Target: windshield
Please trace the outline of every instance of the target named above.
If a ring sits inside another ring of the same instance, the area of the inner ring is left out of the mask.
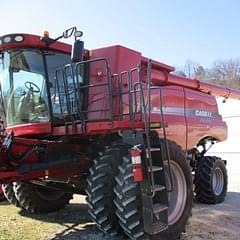
[[[49,66],[48,72],[49,80],[51,81],[55,73],[56,67],[62,66],[70,62],[70,56],[65,54],[50,52],[45,52],[34,49],[18,49],[16,50],[10,50],[3,53],[2,63],[2,73],[0,74],[2,91],[6,115],[7,126],[11,126],[19,124],[39,122],[47,122],[50,118],[46,85],[46,70],[44,67],[44,56],[46,56],[46,61]]]

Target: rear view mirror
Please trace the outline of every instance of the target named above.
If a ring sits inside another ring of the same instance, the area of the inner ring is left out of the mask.
[[[83,36],[83,32],[81,31],[77,31],[77,29],[74,33],[75,38],[79,38]]]
[[[84,42],[79,40],[76,40],[74,43],[72,50],[72,57],[71,55],[72,62],[79,62],[83,60],[84,50]]]
[[[64,31],[62,36],[64,37],[62,38],[67,38],[71,37],[76,30],[76,27],[73,27]]]

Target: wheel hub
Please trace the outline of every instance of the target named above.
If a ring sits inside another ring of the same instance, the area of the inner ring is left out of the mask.
[[[224,178],[222,170],[220,168],[216,168],[213,172],[212,179],[212,189],[215,195],[217,196],[221,195],[222,192],[224,187]]]
[[[183,172],[179,165],[175,162],[171,160],[170,162],[171,166],[172,184],[172,191],[168,193],[169,205],[168,221],[169,225],[172,225],[178,221],[182,215],[183,212],[185,207],[187,196],[187,185],[185,177]],[[170,189],[170,176],[167,163],[165,165],[166,173],[166,177],[167,189]]]

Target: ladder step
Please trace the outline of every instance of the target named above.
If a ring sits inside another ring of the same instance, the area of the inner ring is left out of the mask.
[[[156,214],[157,214],[168,209],[168,206],[158,203],[157,203],[153,205],[153,213]]]
[[[161,151],[161,149],[159,148],[150,148],[151,153],[152,152]]]
[[[165,186],[161,185],[155,185],[151,187],[152,192],[156,192],[165,190],[166,189]]]
[[[162,222],[158,222],[158,223],[153,224],[152,235],[154,235],[163,231],[167,229],[168,228],[168,224]]]
[[[150,171],[154,172],[161,171],[164,169],[162,167],[158,166],[152,166],[152,170],[151,167],[148,167],[148,172],[152,172]]]

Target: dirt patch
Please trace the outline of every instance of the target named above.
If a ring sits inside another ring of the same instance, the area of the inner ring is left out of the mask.
[[[213,205],[195,204],[193,211],[193,216],[190,220],[190,223],[187,228],[186,234],[183,235],[183,239],[188,240],[208,239],[215,240],[233,240],[240,239],[239,235],[240,233],[240,211],[239,207],[240,193],[236,192],[229,192],[225,202],[221,204],[217,205]]]
[[[239,239],[240,229],[240,209],[239,207],[240,193],[236,192],[229,192],[225,202],[221,204],[216,205],[194,204],[193,215],[188,226],[187,225],[186,233],[183,233],[182,240],[227,240],[234,240]],[[67,207],[65,211],[70,213],[71,217],[76,220],[76,224],[64,224],[65,228],[64,230],[57,233],[55,233],[50,236],[45,236],[42,240],[80,240],[95,239],[93,240],[110,239],[114,240],[117,239],[124,239],[119,237],[117,238],[110,238],[100,233],[94,224],[89,221],[91,221],[87,213],[87,207],[82,206],[81,213],[78,209],[78,205],[80,202],[84,202],[84,198],[77,196],[73,199],[73,204]],[[86,224],[78,224],[77,222],[79,215],[86,220]]]

